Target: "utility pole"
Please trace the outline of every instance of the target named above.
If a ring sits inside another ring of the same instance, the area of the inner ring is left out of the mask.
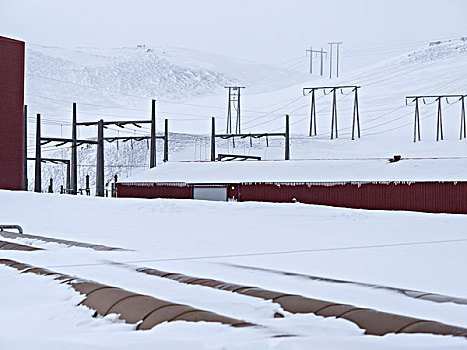
[[[41,161],[42,163],[41,156],[41,115],[37,113],[36,122],[36,143],[35,147],[36,151],[35,160],[35,177],[34,192],[36,192],[40,193],[41,191]]]
[[[339,45],[343,43],[342,42],[338,42],[336,43],[337,49],[336,57],[337,63],[336,72],[336,76],[339,77]]]
[[[77,168],[77,141],[76,143],[77,137],[77,108],[76,103],[73,103],[72,108],[72,131],[71,164],[71,169],[70,180],[71,182],[69,190],[72,195],[77,195],[77,179],[78,175]]]
[[[230,86],[226,86],[229,92],[228,104],[227,115],[227,123],[226,132],[227,134],[232,133],[232,106],[236,112],[236,122],[235,133],[237,134],[241,133],[241,106],[240,101],[241,89],[243,89],[246,87]]]
[[[97,151],[96,174],[96,196],[104,197],[104,123],[102,119],[98,121]]]
[[[156,167],[156,100],[152,100],[151,118],[151,122],[150,151],[150,168]]]
[[[318,51],[319,50],[313,50],[311,46],[309,50],[308,48],[306,51],[306,54],[310,53],[310,74],[312,74],[313,61],[312,61],[314,53],[322,55],[320,60],[321,64],[320,69],[320,74],[322,77],[323,73],[323,55],[326,55],[327,57],[327,52],[324,52],[322,48]]]
[[[309,62],[310,70],[310,74],[312,74],[312,70],[313,66],[312,62],[313,54],[313,50],[311,46],[310,45],[310,49],[305,51],[307,55],[309,51],[310,55],[310,64]]]
[[[333,45],[336,45],[337,49],[337,60],[336,75],[338,78],[339,74],[339,45],[343,43],[341,42],[330,42],[328,43],[330,46],[330,68],[329,77],[331,80],[332,76],[332,55]]]

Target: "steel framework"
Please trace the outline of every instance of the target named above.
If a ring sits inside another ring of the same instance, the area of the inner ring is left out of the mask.
[[[358,90],[361,86],[328,86],[324,87],[315,87],[303,88],[303,95],[305,96],[309,94],[311,95],[310,108],[310,123],[309,136],[317,136],[316,115],[316,100],[315,93],[317,90],[321,90],[326,94],[332,93],[332,104],[331,127],[331,131],[330,138],[333,139],[335,131],[335,137],[338,138],[337,97],[335,92],[339,89],[343,95],[345,89],[346,90],[350,89],[354,94],[352,129],[352,135],[351,139],[355,140],[355,125],[357,128],[357,137],[361,138],[360,127],[360,120],[358,96]],[[328,89],[329,93],[325,93]]]
[[[460,129],[460,140],[467,137],[467,131],[465,113],[465,98],[467,95],[463,94],[450,94],[448,95],[422,95],[406,96],[406,105],[408,105],[407,100],[411,99],[411,102],[415,102],[414,125],[414,142],[421,141],[420,132],[420,121],[419,102],[420,98],[426,105],[426,99],[434,99],[434,102],[437,102],[437,124],[436,141],[444,140],[443,130],[442,115],[442,99],[445,98],[447,103],[449,103],[448,98],[458,98],[458,101],[461,101]]]
[[[215,134],[215,117],[212,117],[211,138],[211,161],[216,161],[216,145],[215,138],[226,139],[232,139],[234,143],[235,138],[243,139],[250,138],[250,144],[252,143],[252,139],[257,139],[265,137],[268,146],[268,141],[269,137],[285,137],[285,152],[284,159],[289,161],[290,157],[290,134],[289,119],[289,115],[285,115],[285,133],[249,133],[243,134],[239,133],[235,134]]]

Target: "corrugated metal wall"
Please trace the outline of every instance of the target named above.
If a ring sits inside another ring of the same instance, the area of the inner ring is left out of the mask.
[[[467,182],[425,182],[403,183],[390,182],[386,183],[349,183],[342,184],[310,185],[304,184],[300,185],[272,184],[244,184],[238,185],[238,201],[247,201],[293,202],[295,200],[302,203],[327,205],[331,206],[366,209],[403,210],[430,212],[463,213],[467,213]]]
[[[147,198],[170,198],[181,199],[192,198],[192,190],[191,186],[187,185],[182,186],[178,185],[152,185],[146,184],[142,185],[128,184],[117,183],[117,191],[118,197],[124,197]]]
[[[24,52],[25,46],[24,42],[14,40],[0,36],[0,189],[22,190],[23,177],[23,114],[24,92]]]
[[[240,201],[291,202],[297,201],[303,203],[352,208],[388,210],[402,210],[441,213],[458,213],[467,214],[467,182],[415,182],[409,183],[387,182],[383,183],[339,182],[340,183],[276,184],[255,183],[243,184],[230,184],[227,188],[228,198]],[[192,186],[188,184],[181,186],[161,185],[117,184],[118,197],[163,198],[192,198]]]

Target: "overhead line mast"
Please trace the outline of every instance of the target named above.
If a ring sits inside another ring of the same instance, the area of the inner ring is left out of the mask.
[[[320,66],[320,75],[323,76],[323,55],[326,55],[327,58],[327,52],[324,52],[322,48],[318,51],[319,50],[313,50],[312,47],[309,47],[311,48],[306,50],[306,54],[310,53],[310,74],[313,74],[313,53],[320,54],[321,57],[320,58],[321,65]]]

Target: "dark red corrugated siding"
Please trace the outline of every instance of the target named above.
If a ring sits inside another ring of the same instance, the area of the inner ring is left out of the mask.
[[[117,193],[118,197],[148,198],[170,198],[181,199],[192,198],[192,190],[190,186],[186,186],[154,185],[132,185],[128,184],[118,183],[117,186]]]
[[[241,201],[286,202],[297,201],[303,203],[362,209],[399,210],[445,213],[467,214],[467,182],[432,182],[398,183],[393,182],[385,183],[353,183],[349,182],[344,184],[340,183],[316,184],[266,184],[262,183],[252,184],[228,184],[228,198]],[[117,184],[118,197],[161,198],[192,198],[192,185],[180,186],[136,184]]]
[[[291,202],[295,200],[302,203],[327,205],[331,206],[366,209],[399,210],[430,212],[461,213],[467,214],[467,182],[429,182],[405,183],[371,183],[351,184],[353,183],[319,185],[315,184],[310,186],[306,185],[247,184],[239,185],[237,201],[246,201]]]
[[[23,107],[24,101],[24,52],[25,46],[24,42],[14,40],[0,36],[0,189],[22,190],[23,177]]]

